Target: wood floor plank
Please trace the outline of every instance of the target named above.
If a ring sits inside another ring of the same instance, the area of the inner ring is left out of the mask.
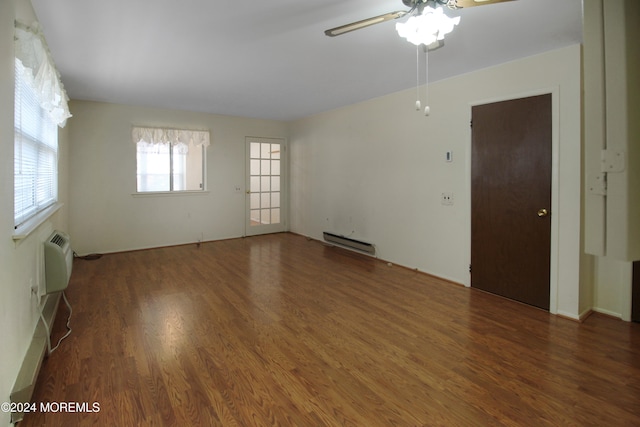
[[[557,317],[544,311],[371,258],[287,233],[108,255],[94,261],[76,260],[67,295],[73,307],[72,334],[43,364],[33,402],[98,402],[100,413],[42,412],[27,415],[21,426],[118,425],[165,426],[405,426],[438,425],[475,426],[640,425],[640,326],[594,313],[582,324]],[[54,339],[64,334],[67,309],[62,303],[53,329]]]

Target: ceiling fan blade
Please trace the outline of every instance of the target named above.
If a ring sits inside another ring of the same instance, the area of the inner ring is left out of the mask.
[[[456,6],[460,8],[468,8],[470,7],[486,5],[498,3],[510,1],[514,1],[512,0],[456,0]]]
[[[387,21],[400,18],[406,15],[409,11],[396,11],[359,21],[344,25],[334,28],[326,30],[325,33],[328,36],[333,37],[349,32]]]

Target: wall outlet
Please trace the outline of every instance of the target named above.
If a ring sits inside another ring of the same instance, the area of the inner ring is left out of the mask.
[[[234,192],[240,194],[238,193],[242,193],[242,190],[241,185],[235,185],[234,188]]]
[[[453,193],[449,192],[445,192],[441,193],[441,204],[449,206],[454,204],[454,200]]]

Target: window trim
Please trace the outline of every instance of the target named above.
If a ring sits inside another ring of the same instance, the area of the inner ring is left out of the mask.
[[[183,196],[196,196],[201,195],[210,194],[210,190],[179,190],[177,191],[168,191],[138,192],[130,193],[132,197],[160,197]]]
[[[17,242],[26,238],[65,205],[60,202],[56,202],[41,210],[23,222],[21,224],[19,228],[14,228],[14,232],[12,235],[12,239]]]

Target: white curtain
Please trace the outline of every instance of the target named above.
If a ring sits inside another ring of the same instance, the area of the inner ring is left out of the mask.
[[[59,73],[56,69],[43,35],[36,22],[31,26],[15,21],[15,51],[16,59],[20,61],[24,67],[24,79],[39,97],[40,104],[57,126],[64,127],[67,119],[71,116],[68,106],[68,98],[61,81]]]
[[[175,146],[182,145],[186,147],[191,146],[199,147],[200,146],[208,147],[210,144],[210,132],[207,130],[188,130],[180,129],[160,128],[142,127],[134,126],[132,130],[132,141],[135,143],[143,142],[149,145],[165,144],[170,143]]]

